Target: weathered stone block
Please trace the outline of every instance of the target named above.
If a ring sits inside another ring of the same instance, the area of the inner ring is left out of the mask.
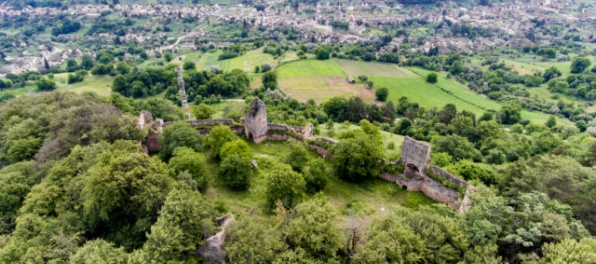
[[[402,151],[399,163],[407,165],[409,164],[414,165],[419,172],[424,172],[430,161],[430,157],[431,147],[429,144],[418,141],[406,136],[403,143],[402,147]],[[411,167],[412,169],[415,167]]]
[[[267,135],[268,125],[266,107],[265,103],[258,98],[255,98],[251,103],[245,114],[244,120],[246,137],[256,143],[259,143],[267,139]]]

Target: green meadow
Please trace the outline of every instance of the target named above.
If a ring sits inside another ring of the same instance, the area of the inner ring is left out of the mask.
[[[63,73],[61,74],[57,74],[53,77],[57,85],[57,90],[62,91],[69,91],[77,93],[89,92],[93,92],[98,94],[102,96],[108,96],[111,92],[111,86],[114,78],[108,75],[103,76],[99,76],[89,75],[85,77],[84,81],[78,83],[70,84],[67,83],[68,73]]]
[[[274,67],[277,65],[277,61],[272,55],[263,53],[261,48],[246,53],[241,56],[235,58],[219,61],[218,58],[222,51],[204,53],[200,52],[191,53],[183,56],[183,61],[191,61],[195,63],[198,70],[209,70],[214,67],[217,67],[221,70],[226,71],[230,71],[234,69],[239,69],[249,73],[253,73],[256,66],[260,66],[267,63]]]

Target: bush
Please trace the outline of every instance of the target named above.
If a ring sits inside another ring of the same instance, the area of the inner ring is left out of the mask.
[[[498,180],[497,174],[494,170],[487,168],[481,164],[477,164],[469,160],[462,160],[452,166],[448,170],[462,177],[467,181],[472,180],[480,180],[488,186],[497,184]]]
[[[261,72],[265,73],[266,72],[270,72],[268,71],[272,70],[272,66],[270,64],[266,63],[265,63],[261,65]]]
[[[196,68],[196,66],[194,62],[190,61],[185,61],[183,65],[183,69],[186,71],[195,70]]]
[[[380,88],[375,91],[376,98],[378,101],[385,102],[388,96],[389,92],[388,88],[384,87]]]
[[[113,65],[112,64],[108,64],[98,63],[91,69],[91,73],[94,75],[106,75],[112,73],[113,67]]]
[[[290,166],[286,164],[278,164],[273,169],[267,179],[266,188],[267,201],[270,209],[273,209],[279,200],[285,208],[291,208],[301,202],[306,188],[306,184],[302,175],[292,170]]]
[[[315,54],[317,59],[320,60],[326,60],[330,58],[330,47],[326,45],[322,45],[322,46],[317,47],[314,51]]]
[[[394,142],[389,142],[387,145],[387,149],[390,150],[394,150],[396,147]]]
[[[83,70],[79,70],[81,71],[78,71],[74,74],[69,74],[68,76],[67,83],[70,84],[71,84],[84,81],[85,76],[87,75],[87,71]]]
[[[172,168],[177,175],[183,172],[188,172],[196,183],[197,188],[202,191],[206,189],[207,183],[207,169],[206,165],[205,158],[202,153],[199,153],[190,148],[186,147],[179,147],[174,150],[173,156],[170,160],[169,163],[170,168]]]
[[[276,72],[272,71],[269,71],[264,74],[263,73],[262,79],[263,87],[266,89],[274,90],[275,89],[278,87],[277,76]]]
[[[574,59],[571,66],[571,73],[576,74],[582,73],[590,67],[591,63],[591,62],[588,58],[582,57],[578,57]]]
[[[240,156],[235,154],[231,154],[224,159],[219,169],[219,176],[223,182],[226,186],[233,189],[242,191],[247,190],[250,186],[250,180],[253,174],[252,164],[250,159],[244,156]]]
[[[37,89],[40,91],[51,91],[56,89],[56,82],[53,80],[46,78],[42,78],[37,81]]]
[[[219,159],[224,145],[229,142],[236,140],[237,136],[233,133],[229,127],[224,125],[219,125],[212,128],[209,134],[207,135],[205,144],[208,148],[212,150],[212,155],[215,159]]]
[[[288,153],[285,158],[285,163],[290,165],[294,171],[301,172],[304,166],[308,161],[308,154],[306,149],[303,144],[294,142],[289,142],[289,149]]]
[[[327,183],[327,174],[328,167],[324,159],[319,158],[309,161],[306,165],[305,171],[303,176],[306,184],[306,191],[309,193],[316,193],[324,189]]]
[[[239,56],[239,54],[235,52],[234,52],[229,51],[225,52],[220,55],[219,54],[218,60],[224,60],[234,58]]]
[[[253,155],[250,146],[244,140],[240,139],[237,139],[226,143],[221,147],[220,154],[220,158],[223,160],[231,156],[236,155],[241,157],[245,157],[249,159],[251,159]]]
[[[203,144],[204,138],[198,133],[197,133],[196,129],[189,124],[184,122],[176,122],[172,125],[168,126],[164,128],[162,133],[158,139],[161,148],[160,151],[160,156],[164,161],[168,161],[172,156],[175,149],[179,147],[187,147],[192,149],[197,152],[201,152],[203,149]]]
[[[202,103],[192,109],[192,113],[194,117],[200,120],[203,119],[210,119],[211,117],[215,112],[212,108],[203,103]]]
[[[434,84],[438,82],[438,75],[436,73],[432,72],[427,75],[426,80],[429,84],[430,83]]]

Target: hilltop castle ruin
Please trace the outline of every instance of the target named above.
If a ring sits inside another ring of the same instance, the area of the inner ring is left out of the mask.
[[[474,187],[465,181],[437,166],[429,166],[430,161],[431,146],[427,143],[417,141],[409,137],[405,137],[402,147],[402,154],[399,160],[390,164],[397,167],[403,166],[403,172],[397,176],[387,172],[380,173],[379,177],[385,180],[393,182],[401,188],[411,191],[421,191],[428,197],[435,201],[447,204],[457,211],[464,212],[470,207],[469,193]],[[292,140],[306,142],[310,148],[325,158],[333,158],[327,151],[338,142],[334,140],[321,137],[313,138],[313,125],[309,124],[304,127],[268,123],[266,105],[261,99],[255,98],[250,104],[239,124],[231,119],[216,119],[181,121],[186,122],[196,128],[198,133],[205,135],[215,126],[220,125],[229,126],[233,132],[239,135],[244,135],[247,139],[259,144],[265,140],[278,141],[285,141]],[[152,115],[148,111],[142,110],[139,117],[139,127],[150,129],[146,139],[142,144],[146,153],[157,153],[160,149],[158,138],[163,128],[173,124],[173,122],[164,122],[160,118],[154,121]]]

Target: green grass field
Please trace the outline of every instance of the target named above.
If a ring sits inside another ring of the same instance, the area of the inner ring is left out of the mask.
[[[308,60],[304,60],[286,63],[277,69],[278,78],[283,79],[283,78],[298,77],[347,77],[348,75],[341,67],[336,60],[314,60],[310,59]]]
[[[263,53],[261,49],[252,51],[248,52],[245,55],[227,60],[221,61],[221,69],[227,71],[235,69],[239,69],[248,72],[254,72],[256,66],[260,66],[266,63],[275,68],[276,62],[272,55]]]
[[[239,69],[249,73],[254,72],[256,66],[260,66],[265,63],[269,64],[274,68],[277,64],[277,60],[272,55],[263,53],[261,49],[257,49],[248,52],[241,56],[235,58],[219,61],[218,58],[222,51],[204,53],[200,52],[196,52],[184,55],[182,60],[195,62],[198,70],[209,70],[213,67],[217,67],[221,70],[226,71],[230,71],[234,69]]]
[[[388,100],[396,102],[402,97],[406,96],[410,102],[417,102],[419,105],[428,109],[433,107],[440,108],[447,104],[454,104],[459,111],[464,110],[478,114],[482,114],[485,110],[478,107],[455,97],[435,86],[428,84],[426,81],[419,77],[396,78],[392,77],[373,77],[372,80],[375,84],[375,87],[387,87],[389,90],[389,95]]]
[[[461,84],[454,80],[446,78],[447,74],[445,73],[439,73],[439,80],[435,85],[449,92],[454,96],[484,109],[493,110],[500,110],[501,106],[499,103],[484,96],[476,93],[465,86]],[[418,68],[407,68],[421,76],[426,76],[430,71]]]
[[[570,72],[572,61],[578,55],[574,54],[569,54],[570,59],[569,61],[559,62],[555,60],[547,61],[541,61],[539,56],[532,55],[528,55],[524,54],[523,56],[512,58],[505,58],[500,60],[510,66],[521,74],[531,74],[535,72],[540,72],[541,74],[545,70],[551,67],[555,67],[561,71],[564,76],[571,74]],[[592,64],[596,63],[596,56],[588,56],[587,58],[591,60]]]
[[[108,97],[111,92],[111,86],[113,81],[113,77],[107,75],[103,76],[96,76],[90,75],[86,76],[83,82],[76,83],[72,84],[67,84],[67,79],[68,73],[64,73],[60,74],[56,74],[54,78],[57,84],[57,91],[69,91],[77,93],[89,92],[93,92],[99,95]]]
[[[487,110],[493,110],[497,111],[501,109],[501,104],[482,95],[480,95],[472,91],[468,88],[454,80],[446,78],[446,73],[439,73],[439,80],[436,85],[436,86],[448,91],[451,96],[457,98],[461,101],[465,101],[466,104],[455,104],[460,110],[460,105],[464,110],[471,111],[466,108],[473,109],[469,106],[470,104],[481,111],[474,112],[478,115],[481,114]],[[522,113],[522,117],[531,121],[542,124],[546,122],[550,116],[550,115],[538,112],[523,110]],[[418,68],[408,68],[422,76],[426,76],[430,71]],[[569,120],[561,120],[561,124],[569,126],[573,125]]]
[[[54,79],[57,85],[57,91],[67,91],[77,93],[79,94],[85,92],[93,92],[99,95],[107,97],[111,92],[111,88],[113,77],[109,76],[96,76],[90,75],[86,76],[83,82],[76,83],[72,84],[67,84],[67,79],[68,73],[62,73],[60,74],[55,74]],[[26,86],[21,88],[13,89],[9,89],[1,91],[0,94],[6,93],[10,93],[18,97],[32,93],[37,92],[37,88],[34,81],[28,81]]]
[[[561,71],[565,75],[570,74],[571,61],[563,62],[554,62],[556,61],[548,62],[533,61],[530,59],[522,57],[516,60],[506,59],[501,59],[505,64],[511,66],[513,70],[519,71],[517,72],[522,75],[527,74],[532,74],[535,72],[543,72],[547,69],[551,67],[555,67]]]

